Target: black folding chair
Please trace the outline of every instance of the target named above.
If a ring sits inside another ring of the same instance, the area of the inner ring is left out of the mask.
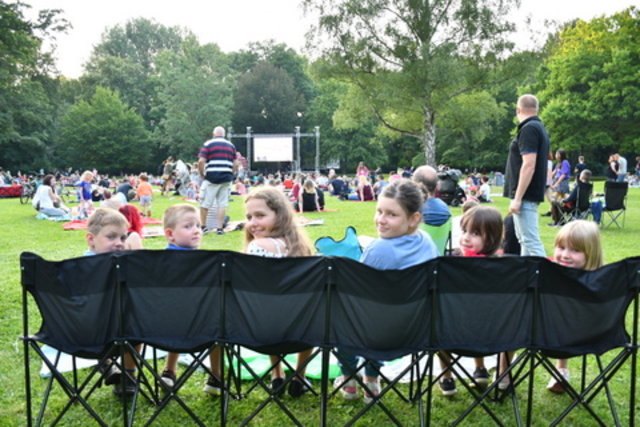
[[[279,407],[294,424],[301,425],[300,421],[286,403],[284,392],[295,379],[309,385],[284,358],[285,355],[311,348],[326,341],[325,333],[327,326],[326,314],[327,308],[327,268],[324,258],[317,257],[272,259],[235,253],[229,265],[224,282],[224,306],[225,320],[221,336],[228,344],[235,361],[232,365],[238,372],[242,367],[253,377],[254,383],[240,392],[241,397],[261,389],[267,395],[241,423],[248,423],[271,403]],[[294,373],[286,379],[279,390],[273,390],[269,387],[272,366],[265,374],[256,373],[243,358],[239,346],[246,347],[264,354],[278,356],[278,362]],[[306,389],[308,395],[317,397],[321,394],[313,386]],[[315,349],[306,363],[305,368],[312,358],[319,356],[321,350]]]
[[[628,190],[628,182],[619,182],[607,181],[604,188],[605,192],[605,205],[603,209],[602,228],[605,228],[615,223],[618,228],[623,228],[626,214],[626,201]],[[619,224],[620,216],[622,225]]]
[[[498,418],[486,401],[497,397],[499,380],[484,388],[474,381],[472,372],[468,372],[460,362],[459,356],[482,357],[528,347],[532,328],[533,308],[529,301],[537,280],[535,272],[536,263],[525,257],[485,258],[444,257],[438,259],[434,298],[436,347],[454,355],[448,368],[461,386],[468,391],[473,398],[473,402],[460,414],[453,424],[462,422],[479,405],[496,424],[501,425],[507,423]],[[522,375],[516,375],[525,359],[520,358],[515,360],[507,371],[501,373],[500,380],[508,376],[513,384],[508,390],[512,390],[515,383],[522,381]],[[511,393],[514,412],[519,417],[518,404],[515,393]],[[429,388],[436,387],[441,377],[434,377]],[[508,264],[510,268],[499,268]]]
[[[429,348],[433,329],[433,324],[429,283],[433,282],[433,273],[429,263],[399,271],[380,271],[349,259],[336,257],[331,259],[333,275],[330,299],[330,341],[336,347],[365,359],[345,380],[354,379],[363,392],[371,392],[358,374],[364,368],[368,360],[389,361],[408,355],[413,355],[411,362],[392,379],[377,370],[380,377],[380,393],[352,417],[348,424],[354,423],[374,406],[379,407],[394,425],[402,424],[385,403],[384,396],[393,393],[406,401],[416,400],[419,394],[410,392],[406,397],[396,385],[407,374],[420,389],[419,367],[420,361],[430,356]],[[330,395],[335,396],[343,384],[338,384]],[[341,364],[337,350],[335,354]]]
[[[534,344],[538,349],[535,356],[537,366],[541,366],[562,384],[572,401],[562,413],[551,424],[559,424],[574,407],[582,407],[600,425],[621,425],[615,403],[610,391],[608,383],[624,362],[636,352],[632,339],[625,329],[625,315],[633,298],[632,285],[638,282],[636,273],[640,265],[637,261],[624,260],[593,271],[584,271],[567,268],[550,262],[540,264],[540,279],[537,291],[537,306],[535,323]],[[572,358],[591,354],[596,361],[598,374],[588,385],[584,376],[586,360],[583,356],[582,383],[580,387],[568,382],[548,358]],[[591,402],[603,389],[606,393],[610,419],[605,419],[591,406]],[[604,353],[615,349],[621,349],[608,365],[604,366],[600,357]],[[634,323],[638,321],[637,306],[633,315]]]
[[[21,258],[23,297],[23,334],[25,362],[25,378],[28,425],[57,424],[75,404],[80,404],[99,425],[107,425],[106,419],[91,406],[91,399],[102,382],[102,366],[110,362],[121,371],[120,386],[124,386],[126,371],[117,359],[128,347],[117,339],[121,333],[120,288],[112,257],[107,255],[71,259],[59,262],[49,262],[34,254],[22,253]],[[32,351],[42,360],[52,372],[45,388],[37,417],[34,420],[30,364]],[[40,329],[34,336],[30,334],[27,293],[31,294],[37,305],[42,318]],[[48,406],[50,396],[56,387],[60,388],[68,398],[56,416]],[[74,357],[72,371],[67,374],[60,372],[58,364],[61,356],[61,351]],[[130,413],[126,399],[123,405],[123,421],[131,424],[139,389],[133,395]],[[96,359],[97,365],[80,373],[75,362],[76,357]],[[39,344],[46,344],[59,351],[53,362],[42,351]],[[146,391],[143,395],[150,397]]]
[[[587,219],[591,213],[591,197],[593,189],[593,184],[579,181],[577,184],[577,191],[576,200],[572,208],[562,210],[562,215],[561,224],[565,224],[576,219]]]
[[[137,353],[136,362],[143,378],[153,385],[156,409],[146,422],[151,423],[158,418],[170,402],[174,401],[199,425],[205,424],[202,419],[181,396],[180,390],[198,369],[203,369],[210,376],[212,372],[205,362],[210,353],[219,343],[215,338],[221,336],[224,316],[222,291],[225,266],[229,264],[227,252],[195,251],[155,251],[141,250],[114,255],[123,285],[122,299],[123,309],[123,324],[122,335],[128,343],[144,342],[162,350],[190,354],[191,361],[177,378],[174,387],[170,388],[162,381],[154,359],[153,366]],[[221,376],[222,387],[228,391],[221,394],[219,417],[221,423],[225,421],[229,384],[232,379]]]

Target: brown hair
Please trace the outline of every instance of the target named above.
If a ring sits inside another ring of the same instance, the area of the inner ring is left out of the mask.
[[[308,256],[312,255],[311,245],[306,234],[299,229],[291,204],[282,191],[274,187],[260,187],[251,191],[245,200],[245,204],[252,199],[256,199],[263,200],[269,209],[275,212],[276,222],[273,228],[271,237],[284,239],[287,249],[287,256]],[[245,250],[248,245],[254,239],[247,226],[245,229]]]
[[[99,208],[94,211],[94,213],[89,217],[87,231],[95,236],[98,235],[103,228],[110,225],[121,226],[128,230],[129,224],[124,215],[115,209],[107,208]]]
[[[478,233],[484,239],[484,246],[479,253],[483,255],[490,256],[494,256],[501,246],[503,235],[503,221],[500,212],[496,209],[492,207],[479,205],[465,212],[461,220],[461,227],[465,230]]]
[[[180,220],[185,214],[192,213],[196,214],[199,219],[199,213],[197,209],[193,206],[185,203],[180,204],[172,205],[165,211],[163,218],[163,229],[174,229],[177,225]]]

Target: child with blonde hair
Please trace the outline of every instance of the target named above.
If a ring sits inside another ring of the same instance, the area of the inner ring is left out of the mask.
[[[595,222],[583,220],[574,220],[563,226],[556,235],[552,260],[557,263],[566,267],[584,270],[595,270],[599,268],[603,265],[603,254],[599,229]],[[569,382],[568,359],[558,359],[556,363],[556,367],[566,382]],[[547,386],[547,389],[555,393],[561,393],[565,391],[563,383],[552,377]]]
[[[246,218],[245,233],[245,253],[264,257],[275,258],[306,256],[312,255],[311,245],[306,235],[296,224],[293,208],[284,193],[276,188],[267,186],[257,188],[251,191],[245,201]],[[293,398],[298,397],[311,388],[305,378],[306,363],[311,354],[312,348],[298,353],[298,357],[295,375],[290,382],[288,392]],[[272,371],[271,389],[276,394],[284,394],[284,371],[278,360],[278,356],[272,355],[271,362],[274,367]]]
[[[106,208],[99,208],[89,217],[87,231],[85,238],[89,249],[83,255],[88,256],[125,250],[125,243],[127,236],[127,229],[129,225],[125,217],[117,210]],[[114,385],[114,393],[121,396],[132,396],[135,392],[135,377],[136,365],[130,353],[125,351],[123,362],[127,375],[124,380],[124,385],[121,380],[122,372],[117,366],[108,359],[99,368],[106,385]]]
[[[164,213],[163,222],[164,233],[168,244],[166,250],[195,250],[199,248],[203,234],[200,221],[200,213],[197,208],[191,205],[182,203],[170,206]],[[179,354],[174,352],[169,352],[167,356],[163,370],[161,374],[161,380],[167,388],[172,389],[175,385],[177,377],[177,363]],[[212,350],[211,356],[212,368],[215,374],[219,374],[219,369],[216,373],[213,366],[214,359],[218,359]],[[205,391],[213,394],[217,394],[207,389],[205,384]],[[217,390],[219,393],[219,386]]]
[[[93,212],[92,189],[92,181],[94,176],[91,171],[85,170],[81,176],[80,184],[78,184],[79,188],[80,202],[80,214],[82,217],[86,217],[90,216]]]

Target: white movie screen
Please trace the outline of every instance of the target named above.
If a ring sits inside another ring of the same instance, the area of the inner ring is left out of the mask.
[[[259,162],[285,162],[293,161],[293,137],[254,137],[254,161]]]

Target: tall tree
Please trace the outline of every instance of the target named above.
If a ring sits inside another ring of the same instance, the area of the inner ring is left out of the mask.
[[[334,121],[334,114],[338,109],[344,93],[348,92],[349,84],[335,79],[319,79],[316,83],[316,89],[317,94],[310,103],[308,110],[308,121],[320,127],[321,136],[320,140],[321,164],[326,164],[331,161],[340,160],[340,170],[345,173],[354,172],[358,162],[362,161],[371,166],[386,166],[388,158],[386,148],[391,145],[383,144],[386,140],[375,135],[376,122],[372,120],[345,121],[339,119]],[[314,161],[306,163],[312,166]]]
[[[319,12],[318,32],[310,32],[310,44],[317,46],[328,59],[337,65],[332,74],[349,79],[358,89],[358,98],[386,129],[421,140],[424,149],[426,162],[433,165],[436,161],[436,120],[439,113],[454,97],[475,90],[487,82],[489,73],[476,71],[491,69],[483,67],[469,67],[468,64],[489,64],[511,45],[503,40],[514,28],[507,20],[507,13],[515,0],[304,0],[305,6]],[[312,34],[319,34],[320,40],[315,40]]]
[[[0,0],[0,162],[4,167],[24,169],[45,167],[49,166],[51,150],[51,137],[56,110],[49,89],[53,80],[45,74],[53,70],[53,64],[50,52],[42,51],[42,41],[46,38],[54,41],[56,33],[66,30],[68,23],[60,17],[58,10],[41,10],[36,21],[28,21],[24,16],[23,11],[26,5],[20,2],[9,4]]]
[[[116,93],[106,88],[98,87],[94,95],[90,101],[80,101],[69,110],[62,120],[61,135],[64,146],[63,154],[68,163],[75,167],[94,168],[113,173],[139,171],[145,168],[151,151],[149,135],[144,127],[142,119],[134,110],[122,102]]]
[[[161,118],[154,116],[152,112],[156,106],[157,76],[156,60],[159,54],[167,50],[176,51],[180,49],[183,39],[191,33],[178,27],[167,27],[145,18],[138,18],[108,29],[103,33],[101,43],[95,47],[90,59],[86,65],[87,75],[84,76],[84,80],[95,87],[102,86],[118,91],[123,101],[134,108],[143,118],[148,129],[152,129]]]
[[[286,71],[265,62],[260,62],[249,72],[241,76],[238,80],[238,85],[234,100],[234,114],[233,123],[235,128],[242,129],[246,126],[252,126],[255,132],[264,133],[291,133],[294,127],[300,123],[300,113],[304,111],[306,104],[304,98],[295,88],[293,80]]]
[[[211,136],[212,129],[217,125],[227,126],[231,123],[232,105],[232,95],[235,84],[235,73],[231,70],[228,57],[214,44],[200,45],[194,37],[187,37],[179,52],[167,51],[159,56],[157,63],[160,74],[158,96],[161,113],[154,114],[162,117],[154,135],[160,144],[163,152],[187,159],[195,158],[203,141]]]
[[[580,20],[567,26],[560,32],[557,43],[545,64],[546,69],[540,84],[544,88],[541,92],[542,114],[554,141],[562,141],[562,148],[579,152],[589,151],[597,152],[599,147],[605,147],[610,150],[633,152],[640,150],[640,128],[638,122],[640,115],[640,23],[640,11],[633,7],[612,16],[596,18],[588,22]]]

